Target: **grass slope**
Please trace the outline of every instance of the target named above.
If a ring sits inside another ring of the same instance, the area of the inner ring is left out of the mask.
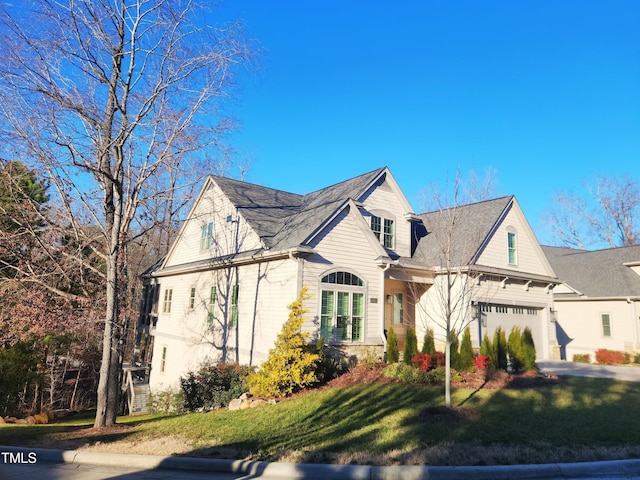
[[[125,424],[110,431],[96,432],[90,428],[90,421],[39,426],[1,426],[0,444],[24,445],[57,448],[89,448],[101,451],[166,454],[172,453],[223,458],[241,458],[278,461],[327,462],[335,463],[471,465],[583,461],[634,457],[640,455],[640,384],[602,379],[568,377],[557,385],[526,389],[459,389],[454,391],[453,402],[456,407],[450,410],[442,408],[442,389],[396,383],[360,385],[317,391],[270,406],[232,412],[225,410],[171,417],[137,417],[121,419]]]

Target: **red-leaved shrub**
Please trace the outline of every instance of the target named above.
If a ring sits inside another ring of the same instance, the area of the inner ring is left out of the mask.
[[[426,353],[418,353],[412,357],[411,362],[415,366],[420,370],[427,371],[432,368],[432,356]]]
[[[626,363],[626,358],[623,352],[604,349],[598,349],[595,354],[596,361],[598,364],[611,365],[622,364]]]
[[[485,370],[489,367],[490,363],[490,359],[489,359],[488,355],[479,355],[475,357],[474,362],[474,367],[478,370]]]

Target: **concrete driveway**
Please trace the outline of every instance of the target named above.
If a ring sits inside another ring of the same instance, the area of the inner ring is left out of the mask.
[[[541,372],[546,373],[554,373],[558,375],[568,375],[601,378],[608,378],[627,381],[640,382],[640,367],[634,366],[614,366],[591,364],[563,361],[550,361],[546,360],[537,362]]]

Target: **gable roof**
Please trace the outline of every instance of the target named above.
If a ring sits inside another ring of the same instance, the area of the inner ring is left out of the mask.
[[[582,293],[586,297],[621,297],[640,296],[640,276],[625,264],[640,262],[640,245],[629,246],[592,251],[580,250],[560,247],[542,246],[543,250],[559,279],[572,288]],[[554,295],[558,298],[577,296],[579,294],[562,294],[558,293]]]
[[[514,199],[512,195],[489,200],[425,213],[417,216],[423,223],[427,231],[425,236],[421,238],[414,254],[414,258],[422,261],[431,267],[444,266],[445,256],[443,251],[447,242],[451,240],[451,266],[466,266],[472,264],[486,241],[508,210]]]
[[[385,166],[367,173],[304,195],[295,194],[222,177],[213,176],[212,179],[235,206],[249,225],[260,237],[265,248],[282,250],[303,244],[325,221],[350,199],[358,200],[372,185],[389,171]]]

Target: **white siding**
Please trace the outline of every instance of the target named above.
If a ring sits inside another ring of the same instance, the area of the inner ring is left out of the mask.
[[[261,246],[259,238],[237,212],[235,208],[213,181],[208,181],[205,186],[182,229],[176,242],[173,246],[165,265],[167,267],[243,251],[252,250]],[[201,227],[213,221],[214,227],[214,241],[212,247],[208,250],[201,250]]]
[[[556,301],[554,306],[558,332],[558,339],[563,349],[563,355],[568,360],[572,360],[575,354],[590,354],[591,361],[595,361],[595,352],[601,348],[619,351],[640,351],[638,343],[638,315],[640,315],[640,307],[637,301],[628,302],[623,299],[618,300],[582,301]],[[609,314],[611,327],[611,337],[603,336],[601,314]]]
[[[493,313],[485,317],[487,328],[483,328],[476,320],[471,321],[471,310],[463,308],[459,310],[457,317],[453,318],[451,326],[460,332],[469,324],[473,346],[478,348],[485,333],[491,338],[496,327],[500,326],[509,334],[512,326],[517,325],[523,329],[528,325],[535,336],[537,358],[551,358],[552,348],[556,343],[554,326],[551,322],[550,310],[553,305],[553,298],[542,283],[532,283],[526,289],[523,281],[508,281],[503,284],[495,279],[485,278],[478,283],[461,283],[458,290],[452,292],[452,297],[457,303],[464,288],[469,301],[509,306],[508,313],[502,314]],[[420,340],[428,327],[434,328],[436,340],[443,349],[445,333],[443,318],[443,296],[446,291],[443,276],[437,278],[433,286],[425,292],[416,311],[416,330]],[[536,315],[514,314],[512,306],[535,308]]]
[[[553,274],[541,249],[523,214],[515,201],[512,207],[487,244],[476,263],[480,265],[508,269],[517,271],[551,276]],[[517,244],[517,265],[510,265],[508,261],[508,246],[507,242],[508,232],[515,232]]]
[[[319,329],[321,278],[330,271],[349,271],[359,276],[366,283],[365,308],[365,343],[372,344],[381,344],[381,310],[383,303],[380,294],[381,269],[375,263],[375,259],[380,255],[380,251],[375,249],[364,235],[370,233],[362,230],[362,221],[359,211],[351,212],[348,207],[316,238],[311,246],[317,251],[304,263],[303,283],[308,286],[313,298],[309,303],[309,319],[314,322],[305,324],[305,329],[314,330]]]
[[[151,380],[152,388],[158,388],[159,384],[175,385],[181,376],[207,362],[230,361],[246,364],[258,364],[265,359],[288,315],[287,306],[297,297],[298,289],[297,281],[298,261],[288,259],[238,267],[238,318],[237,327],[229,327],[231,299],[231,287],[235,282],[236,268],[231,268],[161,278],[159,316],[156,328]],[[215,321],[209,324],[209,300],[211,288],[216,285]],[[164,293],[166,289],[173,289],[171,313],[163,313]],[[160,367],[163,346],[167,346],[167,354],[172,360],[166,362],[164,374]],[[192,287],[196,288],[195,308],[190,309],[190,292]]]
[[[391,218],[395,220],[395,246],[393,250],[399,255],[404,256],[411,256],[411,224],[408,220],[404,218],[404,214],[411,213],[407,209],[406,200],[392,188],[387,180],[381,186],[373,187],[367,192],[359,200],[363,202],[365,210],[375,215],[382,216],[386,213],[390,214]]]

